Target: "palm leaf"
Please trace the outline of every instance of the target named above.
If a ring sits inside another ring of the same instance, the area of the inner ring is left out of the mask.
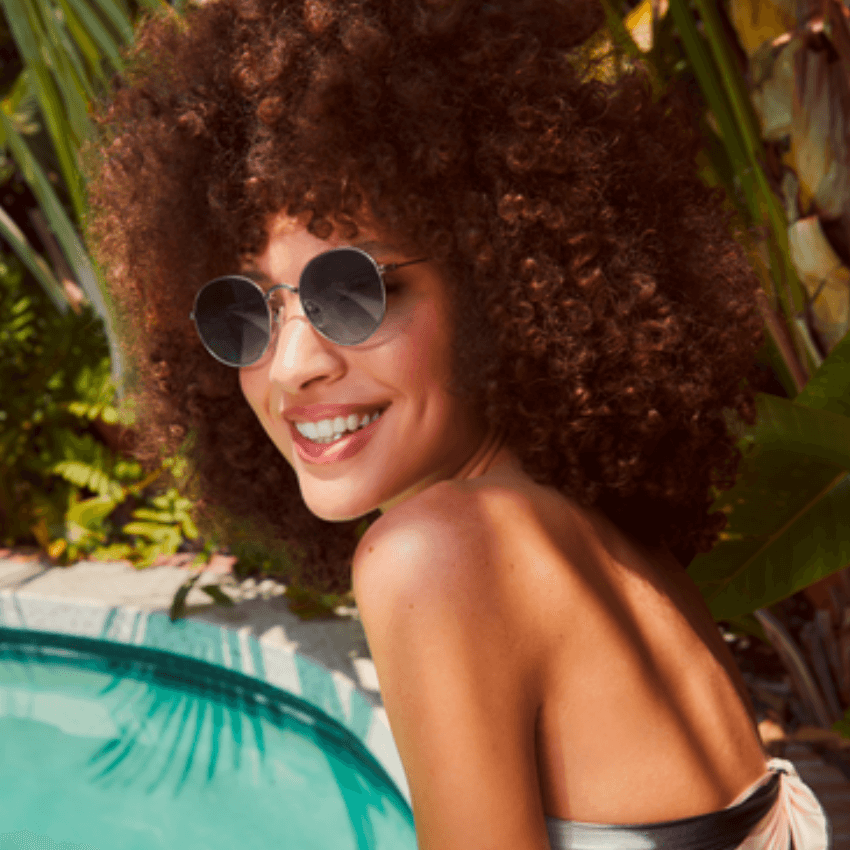
[[[4,209],[0,206],[0,233],[7,242],[48,294],[60,312],[65,312],[68,307],[68,301],[63,289],[44,259],[32,248],[22,231]]]
[[[37,6],[17,0],[0,0],[12,33],[26,67],[32,75],[41,113],[51,139],[76,215],[81,218],[84,210],[82,183],[75,152],[88,131],[85,96],[80,92],[72,75],[68,75],[68,62],[51,42]],[[16,161],[21,168],[21,163],[13,150]],[[52,13],[48,10],[47,17],[49,22]]]
[[[133,26],[125,8],[114,0],[92,0],[92,4],[109,21],[125,44],[131,43],[133,39]],[[153,10],[161,9],[167,5],[166,0],[142,0],[142,4]],[[85,0],[72,0],[76,6],[81,7],[85,4]]]
[[[80,286],[105,326],[110,348],[113,374],[117,379],[122,373],[121,354],[104,288],[100,284],[71,220],[44,172],[44,167],[13,121],[9,121],[25,91],[37,101],[76,219],[82,221],[85,209],[83,185],[77,154],[91,128],[87,106],[107,77],[105,64],[118,71],[122,66],[120,46],[133,40],[133,26],[125,3],[114,0],[0,0],[0,4],[25,67],[13,87],[14,104],[10,95],[3,104],[6,116],[0,116],[0,140],[31,188]],[[69,303],[55,277],[45,272],[44,261],[36,256],[5,216],[0,223],[0,231],[57,305]],[[164,7],[166,0],[145,0],[144,5],[152,10]]]
[[[698,4],[706,31],[705,40],[699,35],[695,20],[686,0],[670,0],[670,10],[682,39],[682,43],[712,114],[717,122],[734,169],[735,179],[745,197],[752,222],[769,226],[770,237],[767,244],[770,259],[771,276],[764,282],[769,291],[773,288],[788,318],[801,315],[806,303],[806,297],[790,257],[785,212],[768,184],[762,165],[763,153],[752,106],[745,93],[746,88],[726,42],[715,10],[702,1]],[[809,366],[809,374],[821,364],[810,355],[817,348],[812,343],[808,329],[803,322],[791,324],[798,354]],[[775,331],[769,325],[768,334]]]
[[[27,183],[30,187],[60,244],[67,259],[94,310],[103,321],[109,344],[113,373],[116,377],[121,371],[121,356],[119,343],[113,327],[112,312],[107,304],[103,290],[99,284],[90,261],[71,221],[39,163],[11,122],[0,109],[0,128],[5,134],[7,143]]]

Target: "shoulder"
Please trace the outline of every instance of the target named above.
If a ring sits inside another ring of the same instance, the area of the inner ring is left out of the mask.
[[[470,482],[443,481],[437,483],[386,513],[367,530],[357,547],[353,563],[353,582],[356,596],[360,593],[365,604],[369,604],[374,591],[385,598],[389,592],[435,595],[444,594],[455,598],[463,586],[468,591],[483,592],[484,586],[494,585],[498,576],[510,559],[512,546],[505,546],[508,539],[516,539],[522,519],[532,509],[526,496],[509,488]]]
[[[447,581],[471,580],[493,556],[493,541],[489,538],[481,496],[475,491],[450,481],[437,483],[383,515],[365,533],[356,550],[353,563],[353,586],[359,604],[371,605],[376,593],[382,597],[395,593],[428,594],[439,593]]]
[[[497,536],[492,533],[487,506],[480,491],[452,482],[437,484],[386,514],[365,533],[355,557],[353,580],[356,600],[380,684],[382,697],[411,791],[419,847],[444,850],[478,845],[496,848],[544,848],[545,826],[536,770],[534,732],[540,701],[540,677],[528,651],[527,623],[514,618],[510,595],[503,593]]]

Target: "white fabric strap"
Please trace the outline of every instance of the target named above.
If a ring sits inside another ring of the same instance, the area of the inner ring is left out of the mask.
[[[789,838],[793,838],[794,850],[826,850],[831,847],[831,828],[823,809],[810,787],[803,782],[792,762],[774,757],[767,764],[768,773],[755,782],[732,802],[728,808],[737,805],[753,793],[755,789],[769,780],[771,772],[780,772],[780,790],[775,804],[737,850],[791,850]]]

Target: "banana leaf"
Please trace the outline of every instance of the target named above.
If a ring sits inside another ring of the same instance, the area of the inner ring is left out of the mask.
[[[758,397],[759,417],[754,427],[738,427],[742,435],[739,445],[744,455],[737,483],[717,499],[713,508],[727,514],[728,526],[712,552],[696,556],[687,569],[702,592],[715,619],[732,620],[768,606],[850,564],[850,440],[850,334],[842,340],[793,402],[765,395]]]

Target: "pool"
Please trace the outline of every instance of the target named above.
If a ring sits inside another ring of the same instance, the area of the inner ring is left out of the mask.
[[[248,635],[197,621],[171,622],[165,614],[40,598],[2,591],[0,603],[0,850],[231,850],[238,846],[279,850],[417,848],[407,789],[385,718],[348,681],[290,650],[260,643]]]

